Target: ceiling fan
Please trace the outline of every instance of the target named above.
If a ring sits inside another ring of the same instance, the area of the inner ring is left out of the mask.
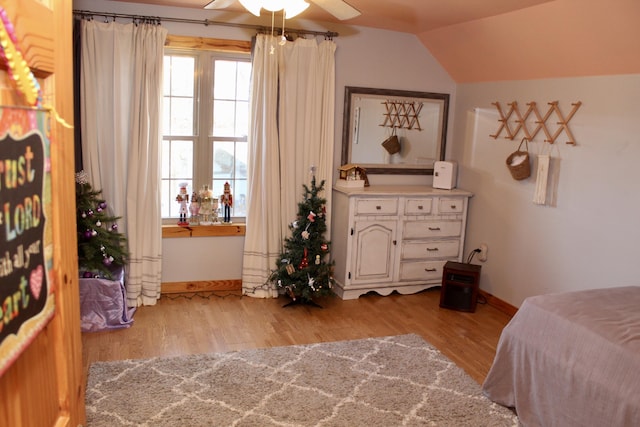
[[[340,20],[347,20],[359,16],[361,13],[343,0],[309,0],[328,12]],[[261,7],[262,7],[267,3],[273,3],[273,1],[266,0],[260,4],[253,1],[249,2],[245,0],[239,0],[242,5],[254,15],[259,16]],[[233,4],[237,0],[213,0],[203,7],[206,9],[223,9]],[[298,3],[302,5],[302,8],[296,13],[299,13],[307,7],[308,5],[305,0],[298,0]],[[281,10],[284,6],[279,6],[277,10]],[[286,17],[293,17],[288,12]]]

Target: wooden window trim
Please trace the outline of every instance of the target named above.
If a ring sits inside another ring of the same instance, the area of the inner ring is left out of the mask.
[[[165,46],[170,48],[191,49],[236,53],[251,53],[251,42],[249,41],[220,39],[212,38],[174,35],[168,35],[166,39]]]
[[[177,238],[200,237],[233,236],[245,236],[246,232],[246,224],[242,223],[236,223],[232,224],[225,224],[205,226],[189,226],[167,225],[162,225],[162,238]]]

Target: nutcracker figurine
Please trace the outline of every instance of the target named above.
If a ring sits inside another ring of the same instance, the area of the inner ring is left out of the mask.
[[[208,185],[204,185],[199,195],[200,209],[200,225],[211,225],[212,221],[213,203],[212,192],[209,188]]]
[[[191,197],[191,202],[189,206],[190,216],[190,224],[195,225],[199,225],[199,218],[200,204],[198,195],[196,191],[194,190]]]
[[[179,218],[178,225],[188,225],[186,217],[188,211],[187,207],[189,200],[189,196],[187,190],[187,183],[179,183],[179,193],[176,197],[176,201],[180,204],[179,211]]]
[[[230,216],[230,211],[233,204],[233,197],[231,193],[230,186],[229,182],[225,182],[224,187],[224,191],[220,198],[220,202],[223,206],[223,215],[224,219],[223,220],[224,223],[231,223]]]

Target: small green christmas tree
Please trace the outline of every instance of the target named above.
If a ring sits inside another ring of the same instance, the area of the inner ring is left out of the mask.
[[[270,276],[269,281],[285,292],[294,302],[313,303],[314,297],[331,295],[334,282],[332,275],[333,263],[328,263],[329,247],[330,243],[324,237],[327,230],[326,223],[326,200],[318,195],[324,188],[324,180],[317,187],[315,175],[312,175],[311,188],[304,184],[304,200],[298,204],[298,210],[297,219],[289,225],[291,236],[284,239],[284,250],[280,255],[275,269]]]
[[[120,217],[110,216],[107,211],[107,204],[101,197],[101,191],[95,191],[87,181],[83,171],[76,175],[76,199],[78,254],[78,260],[81,277],[104,277],[112,279],[114,270],[118,267],[124,266],[128,256],[125,236],[119,233],[117,222]]]

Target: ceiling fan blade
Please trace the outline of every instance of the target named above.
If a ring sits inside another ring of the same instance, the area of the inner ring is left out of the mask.
[[[212,0],[204,6],[204,9],[221,9],[225,8],[229,6],[235,2],[235,0]]]
[[[342,0],[310,0],[340,20],[345,20],[353,18],[360,15],[362,13]]]

